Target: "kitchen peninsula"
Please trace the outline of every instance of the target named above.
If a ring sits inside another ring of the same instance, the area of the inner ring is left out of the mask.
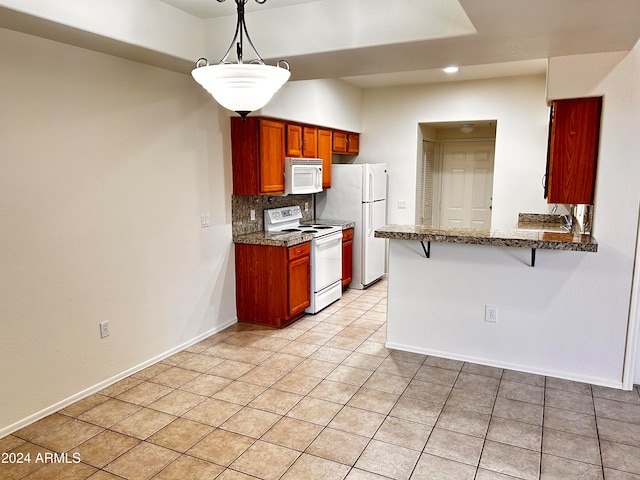
[[[574,251],[597,252],[597,243],[591,235],[564,231],[549,231],[544,229],[518,228],[511,230],[499,230],[495,231],[452,228],[438,228],[419,225],[387,225],[376,231],[375,236],[379,238],[384,238],[398,240],[413,240],[423,242],[433,242],[495,246]]]
[[[524,228],[522,224],[509,231],[489,231],[435,228],[416,225],[388,225],[375,231],[376,237],[389,239],[387,334],[387,347],[396,349],[522,371],[567,378],[567,372],[577,370],[570,365],[571,349],[580,350],[580,320],[591,314],[579,299],[578,292],[585,288],[584,280],[575,274],[580,264],[590,265],[598,244],[591,235],[564,232],[557,225],[546,229]],[[564,344],[555,329],[568,324],[575,325],[574,340]],[[536,249],[543,250],[532,269]],[[582,379],[574,375],[569,376],[576,381]]]

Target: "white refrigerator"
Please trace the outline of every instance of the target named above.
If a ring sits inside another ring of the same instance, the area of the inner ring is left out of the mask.
[[[374,282],[384,275],[386,260],[386,240],[374,237],[375,230],[386,225],[387,164],[332,164],[332,183],[330,188],[316,195],[316,218],[328,220],[349,220],[355,222],[353,246],[353,274],[350,288],[362,289]]]

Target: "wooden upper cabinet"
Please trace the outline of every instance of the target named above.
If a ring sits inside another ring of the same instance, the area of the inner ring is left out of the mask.
[[[549,138],[546,186],[545,193],[548,203],[575,204],[593,204],[596,170],[598,151],[602,97],[592,97],[575,99],[557,100],[552,103]]]
[[[324,190],[331,187],[332,150],[332,134],[331,130],[323,129],[317,129],[317,156],[323,160],[322,165],[323,169],[322,176],[322,184]]]
[[[287,124],[287,156],[295,157],[317,158],[317,128],[309,126],[303,126],[295,124]]]
[[[260,120],[260,194],[267,194],[284,193],[285,189],[284,180],[284,143],[285,139],[284,130],[284,126],[281,122],[277,122],[269,120]]]
[[[302,140],[303,138],[302,156],[308,158],[317,158],[318,155],[317,150],[317,135],[318,129],[314,127],[303,126],[303,131]]]
[[[346,132],[338,131],[333,131],[332,145],[332,149],[333,153],[339,154],[343,154],[347,153],[347,136]]]
[[[231,117],[231,130],[233,181],[233,193],[237,195],[276,195],[285,193],[284,174],[284,157],[322,158],[323,162],[323,188],[331,188],[331,172],[332,154],[359,154],[359,134],[314,126],[298,124],[261,117],[249,117],[244,121],[239,117]]]
[[[299,125],[291,124],[287,124],[287,156],[294,157],[301,157],[303,149],[303,127]]]
[[[245,121],[238,117],[231,117],[231,126],[232,158],[233,182],[233,193],[237,195],[260,195],[281,194],[285,192],[284,180],[285,136],[285,123],[257,117],[247,117]]]
[[[347,153],[350,154],[358,154],[359,152],[359,134],[355,133],[347,133]]]
[[[338,154],[359,154],[359,134],[355,133],[339,131],[333,131],[333,153]]]

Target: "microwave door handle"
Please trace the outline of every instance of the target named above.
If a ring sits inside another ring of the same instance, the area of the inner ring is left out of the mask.
[[[317,169],[316,182],[316,189],[322,189],[322,169],[320,168]]]

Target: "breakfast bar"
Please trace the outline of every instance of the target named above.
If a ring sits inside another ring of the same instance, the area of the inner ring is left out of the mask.
[[[446,243],[526,248],[531,250],[531,266],[535,266],[535,254],[537,249],[591,252],[597,252],[597,241],[590,235],[559,230],[555,227],[549,228],[541,225],[531,224],[519,224],[517,228],[510,230],[499,230],[495,231],[471,229],[441,228],[418,225],[387,225],[375,231],[375,237],[399,240],[420,241],[426,259],[431,257],[431,243]]]
[[[562,361],[583,350],[588,333],[579,327],[581,320],[592,314],[580,299],[580,292],[588,288],[583,277],[576,274],[580,269],[593,267],[598,245],[593,236],[568,229],[560,224],[519,223],[511,230],[496,231],[438,228],[415,225],[387,225],[376,230],[376,237],[389,239],[388,274],[387,347],[412,352],[541,374],[562,376],[571,367]],[[536,268],[527,268],[534,265],[536,249],[539,253]],[[572,335],[560,336],[558,331],[570,331]]]

